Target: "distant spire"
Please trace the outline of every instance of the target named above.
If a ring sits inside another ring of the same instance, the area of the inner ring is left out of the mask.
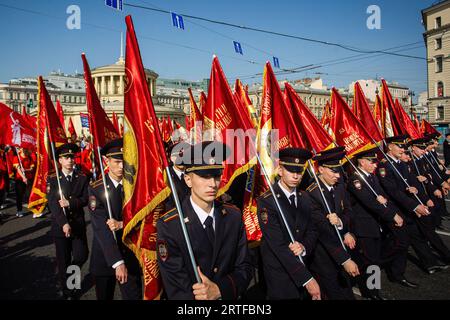
[[[120,45],[120,56],[118,61],[119,65],[120,63],[124,63],[123,48],[123,32],[121,32]]]

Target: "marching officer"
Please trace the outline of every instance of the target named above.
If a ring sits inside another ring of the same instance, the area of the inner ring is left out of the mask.
[[[320,289],[318,284],[304,264],[313,254],[318,235],[312,223],[310,210],[311,202],[308,194],[297,189],[306,167],[305,163],[313,156],[308,150],[297,148],[288,148],[279,151],[279,162],[278,171],[279,181],[273,184],[273,189],[295,241],[292,243],[285,225],[277,209],[273,196],[269,190],[257,200],[259,224],[262,232],[261,249],[262,262],[264,270],[268,299],[304,299],[309,295],[315,300],[320,300]],[[301,255],[303,262],[299,260],[298,255]]]
[[[184,151],[189,149],[192,146],[186,142],[180,142],[170,146],[168,149],[169,158],[172,165],[169,168],[174,183],[181,203],[185,198],[190,196],[190,189],[186,184],[184,178],[184,166],[183,161]],[[166,211],[167,211],[175,207],[175,203],[172,194],[167,200],[165,205]]]
[[[322,295],[326,299],[338,300],[347,299],[354,299],[349,275],[355,277],[359,275],[359,270],[357,265],[352,259],[346,248],[354,249],[356,244],[353,236],[349,233],[348,225],[352,212],[349,200],[340,174],[341,170],[341,160],[345,155],[344,147],[339,147],[328,150],[316,155],[313,160],[317,161],[319,173],[318,177],[320,186],[315,182],[307,189],[312,201],[311,214],[313,223],[319,232],[317,245],[311,261],[310,269],[316,277],[320,286]],[[336,231],[336,227],[343,241],[342,245]],[[328,204],[331,214],[325,206],[324,200]]]
[[[60,146],[55,153],[61,168],[59,176],[53,175],[48,177],[47,184],[47,196],[49,209],[51,213],[52,222],[51,231],[55,245],[58,274],[63,293],[63,297],[67,299],[79,299],[79,290],[67,287],[67,268],[71,265],[76,265],[81,268],[88,258],[88,248],[86,234],[86,226],[83,208],[87,205],[88,199],[88,180],[86,176],[74,172],[74,156],[80,149],[74,144],[69,143]],[[61,186],[62,198],[61,196],[58,185],[58,178]]]
[[[353,172],[349,179],[347,187],[351,195],[351,201],[354,214],[351,220],[351,231],[357,238],[354,256],[361,270],[361,275],[358,282],[363,296],[375,300],[383,300],[377,288],[367,288],[367,279],[370,274],[367,270],[369,266],[374,265],[380,266],[385,265],[389,274],[393,275],[398,279],[404,278],[407,262],[407,251],[409,244],[409,239],[401,212],[388,197],[382,188],[375,173],[377,166],[376,148],[357,153],[354,157],[357,161],[358,171]],[[373,193],[367,184],[373,189],[378,196]],[[384,231],[383,241],[381,231]]]
[[[435,231],[434,226],[433,219],[431,215],[434,208],[434,203],[425,192],[412,169],[406,163],[401,160],[405,153],[407,135],[403,135],[386,138],[387,148],[387,155],[391,163],[385,160],[380,163],[377,173],[380,183],[386,192],[395,203],[403,211],[404,222],[410,239],[410,243],[415,251],[425,270],[429,273],[433,273],[441,269],[446,268],[446,265],[440,264],[432,253],[430,245],[441,255],[444,263],[450,262],[450,252]],[[416,288],[417,284],[411,282],[404,278],[399,279],[392,275],[388,275],[392,281],[397,282],[407,287]],[[406,187],[403,178],[407,181],[410,187]],[[401,176],[394,170],[393,165],[401,175]]]
[[[157,257],[165,291],[169,299],[193,299],[200,300],[237,299],[242,296],[249,284],[252,274],[252,268],[249,261],[246,234],[241,213],[236,207],[215,201],[223,169],[222,163],[227,152],[225,144],[216,142],[203,142],[195,145],[189,150],[190,154],[189,163],[185,163],[185,181],[191,192],[191,196],[185,198],[181,206],[185,217],[184,221],[189,236],[198,270],[202,283],[197,283],[180,224],[178,210],[174,208],[163,215],[157,223]]]
[[[123,139],[116,139],[105,145],[101,150],[101,154],[105,159],[109,170],[105,177],[107,191],[111,208],[112,219],[109,216],[105,189],[102,179],[96,181],[89,186],[89,206],[93,230],[93,239],[90,263],[90,272],[94,277],[97,300],[113,300],[117,280],[119,284],[123,300],[142,300],[142,290],[141,269],[138,261],[132,251],[122,243],[123,225],[122,207],[124,194],[122,182],[123,176]]]
[[[16,202],[16,206],[17,210],[16,217],[24,217],[23,208],[23,201],[27,188],[27,186],[31,186],[33,182],[33,175],[34,165],[28,151],[23,149],[24,148],[16,147],[17,153],[13,161],[13,166],[15,170],[15,180]]]

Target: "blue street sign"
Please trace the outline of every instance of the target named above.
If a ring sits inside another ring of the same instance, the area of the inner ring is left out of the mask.
[[[236,41],[233,41],[235,52],[240,54],[243,55],[242,47],[240,43]]]
[[[280,68],[279,59],[277,57],[273,57],[274,67],[279,68]]]
[[[123,3],[122,0],[105,0],[105,5],[118,10],[121,11],[122,11],[123,7]]]
[[[173,26],[180,29],[185,29],[184,26],[183,18],[182,16],[172,12],[171,14]]]

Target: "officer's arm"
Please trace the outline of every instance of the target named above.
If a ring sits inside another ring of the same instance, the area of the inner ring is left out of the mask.
[[[348,233],[351,229],[352,226],[351,226],[353,219],[354,212],[353,212],[350,200],[346,190],[343,192],[343,196],[342,203],[343,207],[342,211],[338,215],[341,220],[343,224],[342,228],[340,231],[341,234],[344,235]]]
[[[89,197],[95,197],[96,201],[96,207],[94,208],[89,204],[89,208],[91,215],[91,223],[94,231],[99,242],[107,264],[111,267],[123,259],[118,246],[113,236],[113,234],[106,223],[108,216],[107,211],[103,204],[100,202],[100,198],[96,191],[89,186]]]
[[[82,192],[82,194],[78,197],[73,197],[73,196],[69,199],[68,199],[71,210],[75,210],[80,209],[84,207],[88,204],[88,200],[89,196],[88,191],[88,179],[84,177],[80,176],[79,179],[83,181],[81,188]]]
[[[418,201],[410,197],[407,193],[406,188],[406,184],[402,183],[399,187],[397,184],[393,175],[398,173],[392,172],[394,171],[388,172],[390,171],[386,168],[383,169],[386,170],[386,174],[384,176],[380,174],[380,170],[378,170],[377,174],[379,181],[381,185],[389,196],[393,199],[408,212],[413,212],[415,208],[419,205]]]
[[[289,248],[290,240],[283,235],[286,230],[284,224],[280,223],[279,213],[273,207],[269,201],[273,201],[271,200],[259,199],[257,205],[257,211],[259,223],[264,241],[271,249],[285,270],[297,287],[302,287],[306,282],[312,278],[311,274],[308,270],[293,253]],[[308,255],[311,248],[305,248]]]
[[[305,192],[302,195],[302,207],[306,209],[302,213],[305,217],[306,225],[306,230],[302,244],[305,248],[306,256],[309,256],[313,254],[317,241],[319,234],[317,229],[314,223],[312,222],[310,210],[312,205],[311,200],[309,194]]]
[[[311,216],[313,223],[318,231],[319,235],[318,241],[322,244],[337,264],[341,265],[350,258],[349,254],[344,250],[336,233],[335,229],[329,222],[326,218],[326,214],[325,210],[316,195],[312,196]]]
[[[234,300],[239,299],[246,290],[251,280],[253,271],[249,258],[246,234],[243,222],[239,214],[239,220],[240,228],[238,245],[236,249],[236,255],[232,272],[214,282],[216,283],[219,288],[221,295],[222,300]]]
[[[394,206],[390,205],[384,206],[377,201],[375,196],[365,184],[364,182],[360,181],[361,188],[356,188],[355,185],[355,180],[349,182],[348,187],[349,192],[357,199],[362,206],[367,208],[371,213],[374,213],[380,217],[383,221],[388,222],[392,222],[396,213]],[[357,182],[356,183],[359,186]]]
[[[168,230],[168,224],[160,219],[157,223],[157,254],[158,264],[165,292],[170,300],[193,300],[194,296],[192,290],[192,280],[188,273],[189,268],[186,265],[177,242],[176,241],[173,234]],[[165,255],[161,257],[161,250],[165,249]]]
[[[68,219],[65,215],[63,210],[59,204],[60,196],[56,181],[57,178],[53,179],[48,179],[49,191],[47,195],[49,209],[55,219],[56,223],[62,228],[64,225],[68,223]]]

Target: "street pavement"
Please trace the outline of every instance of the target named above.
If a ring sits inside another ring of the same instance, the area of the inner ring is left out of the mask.
[[[15,207],[12,199],[8,199],[6,209],[2,210],[3,214],[0,224],[0,300],[49,300],[62,299],[58,294],[56,272],[55,251],[50,232],[51,220],[49,214],[34,220],[29,212],[22,218],[15,217]],[[406,288],[390,282],[382,271],[381,286],[383,295],[388,298],[398,300],[412,300],[416,299],[433,300],[450,299],[450,268],[432,275],[428,275],[417,266],[417,260],[411,249],[406,278],[419,284],[419,288],[415,289]],[[89,261],[82,267],[82,300],[95,300],[95,291],[92,279],[88,271]],[[88,212],[86,212],[87,228],[87,234],[90,248],[92,240],[92,231]],[[263,298],[263,294],[255,286],[249,293],[249,298]],[[450,247],[450,232],[442,237],[446,245]],[[121,299],[120,292],[117,285],[114,299]],[[450,227],[450,222],[445,221],[445,226]]]

